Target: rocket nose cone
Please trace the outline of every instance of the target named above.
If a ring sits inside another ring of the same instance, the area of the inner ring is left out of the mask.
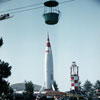
[[[49,40],[47,43],[47,47],[51,47]]]
[[[47,47],[51,47],[50,42],[49,36],[48,34],[47,41]]]
[[[48,35],[47,41],[49,41],[49,37]]]

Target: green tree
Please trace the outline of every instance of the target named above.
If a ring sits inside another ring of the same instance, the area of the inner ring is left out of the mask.
[[[93,86],[91,82],[87,80],[86,80],[83,86],[83,89],[87,92],[91,92],[93,88],[92,89]]]
[[[13,96],[15,96],[13,94],[14,92],[12,88],[12,87],[9,86],[7,98],[9,99],[7,100],[13,100]]]
[[[3,42],[2,36],[0,39],[0,48],[2,46]]]
[[[6,78],[8,78],[11,74],[11,66],[8,66],[10,65],[6,62],[5,64],[5,62],[0,60],[0,81],[1,81]]]
[[[11,87],[9,85],[10,83],[4,79],[8,78],[11,74],[11,66],[8,66],[10,65],[6,62],[0,60],[0,100],[9,100],[10,99],[11,100],[11,97],[13,93],[12,94]],[[0,47],[1,47],[3,43],[3,39],[1,37],[0,42]]]
[[[33,93],[34,95],[34,85],[31,81],[27,82],[25,80],[25,92],[23,92],[24,98],[24,100],[33,100],[34,98]]]
[[[83,88],[85,94],[86,96],[87,94],[88,100],[92,100],[92,97],[94,93],[93,84],[89,81],[88,80],[84,83]]]
[[[58,86],[55,80],[53,84],[56,92],[57,91],[59,90],[58,87]]]
[[[81,81],[79,81],[79,91],[81,91],[82,90]]]
[[[11,92],[12,94],[11,89],[11,88],[9,84],[11,84],[4,79],[8,78],[11,74],[11,66],[8,65],[10,64],[3,62],[5,61],[1,61],[0,59],[0,98],[3,100],[6,98],[8,98],[8,95],[10,98],[10,93],[12,96]]]
[[[94,89],[100,89],[100,80],[97,80],[95,84],[94,85]]]

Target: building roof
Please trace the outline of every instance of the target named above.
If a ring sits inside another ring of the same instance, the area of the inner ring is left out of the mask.
[[[12,84],[11,86],[14,90],[19,91],[24,91],[25,89],[25,83],[14,83],[16,84]],[[34,91],[39,91],[41,88],[41,86],[36,84],[34,84]]]

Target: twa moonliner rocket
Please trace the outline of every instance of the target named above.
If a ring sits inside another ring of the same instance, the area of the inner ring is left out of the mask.
[[[54,80],[53,75],[53,60],[52,53],[51,46],[49,38],[49,35],[47,38],[46,48],[45,53],[45,67],[44,65],[45,73],[45,82],[44,86],[45,84],[45,89],[50,90],[52,89],[53,84]]]

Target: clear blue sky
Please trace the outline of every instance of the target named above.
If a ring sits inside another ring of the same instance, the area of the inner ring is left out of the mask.
[[[61,91],[65,91],[70,89],[70,67],[73,61],[77,61],[76,62],[79,67],[79,72],[80,80],[83,84],[87,79],[93,83],[98,79],[100,79],[100,4],[99,0],[75,0],[75,1],[64,4],[59,5],[59,8],[61,12],[61,17],[58,24],[53,26],[46,25],[42,16],[43,12],[43,8],[20,13],[14,14],[14,17],[0,22],[0,36],[2,36],[4,40],[4,44],[0,49],[0,59],[4,60],[5,62],[9,62],[9,63],[12,67],[12,73],[11,77],[8,78],[8,80],[11,84],[16,83],[24,82],[25,80],[29,81],[31,80],[34,84],[38,84],[43,85],[44,79],[44,59],[47,33],[49,32],[50,39],[52,48],[54,64],[54,77],[57,83],[59,88]],[[43,2],[43,0],[11,0],[11,1],[0,3],[0,11],[14,8]],[[61,2],[66,0],[57,0]]]

